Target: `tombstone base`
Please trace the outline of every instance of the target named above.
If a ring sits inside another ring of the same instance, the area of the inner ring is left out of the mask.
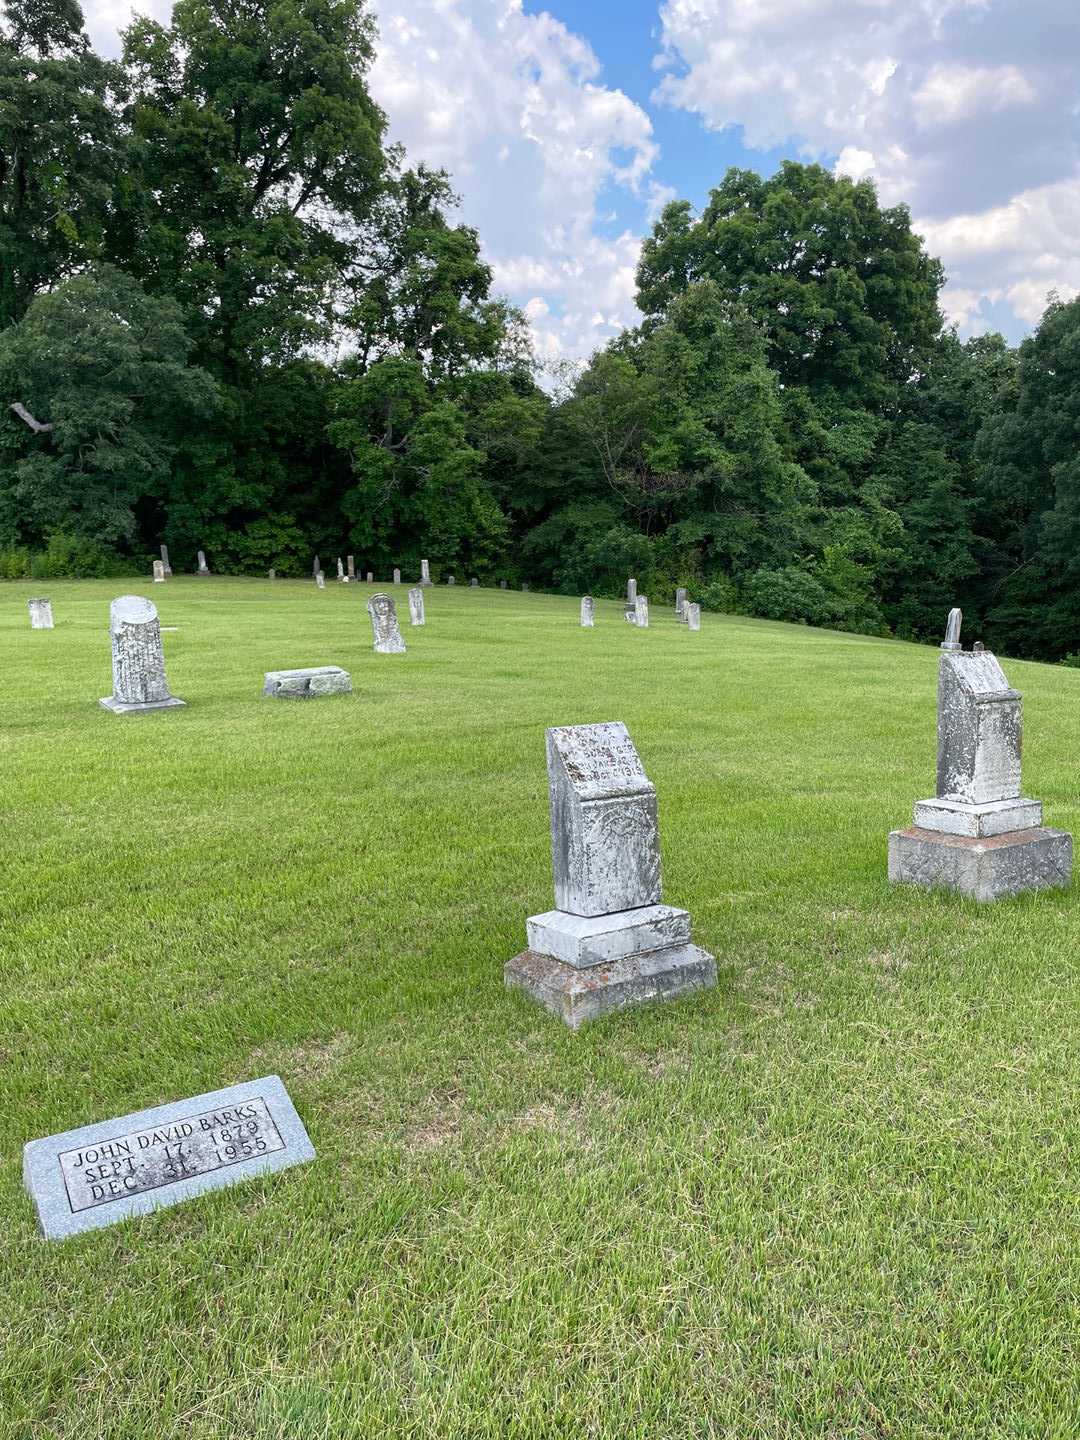
[[[612,962],[579,968],[547,954],[528,949],[507,963],[503,971],[506,988],[521,990],[574,1030],[589,1021],[622,1009],[654,1001],[674,999],[717,984],[715,958],[692,943],[623,957]]]
[[[661,903],[605,915],[587,917],[556,910],[527,919],[528,950],[551,956],[577,969],[613,962],[625,957],[688,944],[691,939],[690,913]]]
[[[1043,810],[1041,802],[1025,798],[1018,798],[977,805],[941,799],[929,799],[917,802],[914,811],[914,824],[916,828],[976,838],[983,838],[1026,830],[1042,826]]]
[[[891,883],[946,889],[985,902],[1037,889],[1069,886],[1073,859],[1071,834],[1041,826],[983,838],[941,833],[918,827],[889,833],[888,874]]]
[[[185,706],[186,702],[176,697],[170,697],[164,700],[145,702],[125,702],[112,696],[101,699],[99,704],[114,713],[123,713],[149,711],[181,707]]]

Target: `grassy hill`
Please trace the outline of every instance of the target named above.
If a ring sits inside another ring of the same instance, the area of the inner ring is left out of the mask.
[[[886,837],[933,788],[936,652],[927,648],[707,614],[691,635],[657,595],[647,633],[625,625],[618,604],[598,601],[596,629],[579,629],[576,599],[461,588],[427,591],[428,626],[405,630],[406,657],[373,655],[363,586],[184,578],[133,587],[159,604],[170,683],[188,709],[115,717],[96,704],[110,689],[108,605],[117,581],[0,586],[2,874],[0,878],[0,1438],[154,1440],[176,1437],[671,1437],[1074,1437],[1080,1425],[1077,1367],[1080,1130],[1078,889],[986,906],[886,885]],[[524,946],[526,916],[552,906],[544,726],[623,719],[659,795],[666,900],[692,910],[696,940],[718,956],[720,986],[694,999],[617,1016],[575,1035],[502,985],[502,964]],[[272,1072],[282,1076],[319,1152],[316,1163],[60,1244],[42,1242],[20,1175],[24,1140]],[[1080,672],[1011,662],[1006,673],[1026,697],[1025,792],[1045,800],[1048,823],[1079,831]],[[265,669],[333,663],[352,671],[354,695],[299,704],[261,700]],[[25,599],[50,594],[57,630],[30,632]]]

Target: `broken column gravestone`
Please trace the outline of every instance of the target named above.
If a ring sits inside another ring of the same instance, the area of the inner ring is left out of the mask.
[[[314,1148],[279,1076],[266,1077],[26,1143],[24,1148],[23,1181],[36,1206],[41,1229],[46,1239],[60,1239],[172,1205],[256,1175],[278,1171],[316,1158]]]
[[[1071,878],[1072,838],[1068,833],[1042,826],[1042,803],[1021,796],[1022,696],[1011,688],[995,656],[978,644],[969,652],[960,645],[961,611],[952,610],[940,659],[937,705],[937,797],[916,803],[912,828],[890,833],[888,873],[891,882],[949,889],[984,902],[1034,889],[1067,886]]]
[[[379,592],[368,599],[367,606],[372,625],[374,650],[382,654],[398,654],[406,652],[406,647],[400,632],[393,598],[384,592]]]
[[[47,598],[33,598],[28,600],[28,607],[31,629],[49,629],[54,628],[54,622],[51,601]]]
[[[186,702],[171,695],[166,678],[159,620],[155,605],[144,597],[126,595],[113,600],[110,610],[110,631],[112,650],[113,694],[101,700],[101,705],[117,713],[122,713],[180,707]]]
[[[336,665],[265,672],[264,679],[263,696],[273,698],[315,698],[331,694],[352,693],[351,678],[348,672]]]
[[[691,942],[689,913],[661,903],[661,881],[656,794],[623,723],[551,728],[546,732],[556,910],[527,919],[528,949],[507,963],[503,976],[508,987],[521,989],[575,1030],[583,1022],[624,1007],[657,999],[669,999],[716,983],[715,958]]]

